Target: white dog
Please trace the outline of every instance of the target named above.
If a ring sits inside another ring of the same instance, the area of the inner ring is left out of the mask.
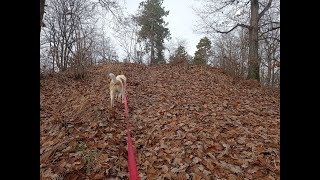
[[[117,98],[120,103],[122,98],[122,104],[124,101],[124,87],[122,86],[126,85],[126,77],[124,75],[120,75],[116,76],[112,73],[110,73],[109,76],[111,78],[110,87],[110,92],[111,104],[111,108],[113,108],[115,104],[115,98]]]

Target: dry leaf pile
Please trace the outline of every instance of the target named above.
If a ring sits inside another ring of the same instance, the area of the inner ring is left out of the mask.
[[[247,81],[235,81],[217,68],[194,66],[184,67],[165,65],[149,66],[134,64],[114,64],[112,65],[101,65],[91,68],[86,79],[80,81],[61,75],[49,76],[41,80],[41,108],[40,171],[42,179],[128,179],[126,128],[123,105],[118,103],[116,111],[116,119],[110,119],[110,107],[109,86],[110,78],[106,75],[110,72],[117,74],[123,72],[127,77],[127,93],[130,127],[140,179],[280,179],[280,129],[279,94],[271,94],[253,82]]]

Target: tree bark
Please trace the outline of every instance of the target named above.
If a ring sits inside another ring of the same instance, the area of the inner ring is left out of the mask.
[[[40,31],[41,33],[41,29],[43,17],[44,12],[45,0],[40,0]]]
[[[269,53],[268,51],[267,62],[268,62],[267,65],[268,65],[267,68],[268,68],[267,71],[266,84],[269,88],[271,83],[271,81],[270,83],[271,79],[271,73],[272,69],[271,58]]]
[[[260,69],[260,65],[258,57],[258,47],[259,49],[258,41],[258,28],[259,14],[258,9],[259,11],[259,4],[258,0],[251,0],[251,14],[249,32],[249,50],[248,69],[248,74],[247,79],[256,79],[259,83],[260,79],[260,73],[259,75]]]

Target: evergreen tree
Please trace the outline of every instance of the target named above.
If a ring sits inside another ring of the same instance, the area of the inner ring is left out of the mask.
[[[188,63],[188,58],[189,58],[184,46],[180,45],[179,46],[175,51],[174,54],[169,57],[169,63],[174,63],[172,64],[178,63],[182,63],[180,62],[187,63]]]
[[[170,39],[170,33],[168,28],[165,27],[169,24],[163,20],[163,17],[168,15],[170,11],[165,11],[162,6],[163,0],[145,0],[139,4],[140,14],[137,18],[138,25],[141,26],[141,30],[139,32],[139,38],[145,41],[147,46],[147,49],[151,51],[151,64],[165,63],[163,52],[164,50],[164,39]],[[155,59],[155,52],[157,57]]]
[[[192,64],[206,64],[208,63],[208,59],[211,54],[212,54],[211,49],[211,41],[206,37],[203,38],[199,40],[201,41],[196,46],[198,50],[195,53],[195,55],[193,59]]]

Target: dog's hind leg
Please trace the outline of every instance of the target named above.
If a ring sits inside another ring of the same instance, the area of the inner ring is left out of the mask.
[[[111,100],[110,98],[111,108],[111,114],[110,118],[113,119],[115,119],[115,115],[114,102],[114,95],[111,91],[110,94],[110,96]]]
[[[123,88],[119,94],[119,101],[120,103],[124,103],[124,94],[123,96],[124,91]]]
[[[124,92],[125,94],[124,89],[121,93],[122,99],[122,103],[124,103]]]
[[[110,94],[110,98],[111,108],[115,107],[114,106],[114,95],[111,91]]]
[[[117,100],[120,104],[121,102],[121,94],[120,92],[117,96]]]

